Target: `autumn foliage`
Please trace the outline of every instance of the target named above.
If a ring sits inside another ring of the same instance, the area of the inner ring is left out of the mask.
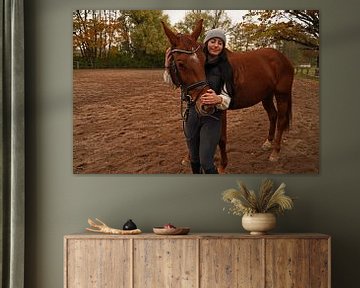
[[[164,52],[169,45],[162,30],[161,21],[165,21],[170,27],[169,18],[162,10],[74,10],[73,15],[73,57],[78,67],[90,67],[94,68],[113,67],[163,67]],[[235,23],[227,14],[225,10],[188,10],[183,20],[173,24],[174,29],[182,33],[187,33],[192,30],[194,23],[200,19],[204,19],[204,30],[199,40],[204,38],[204,32],[210,29],[221,27],[226,30],[229,40],[227,45],[230,49],[243,51],[255,49],[261,47],[272,47],[280,50],[288,56],[294,64],[305,63],[318,64],[319,38],[319,10],[251,10],[245,11],[239,10],[239,15],[243,15],[242,21]]]

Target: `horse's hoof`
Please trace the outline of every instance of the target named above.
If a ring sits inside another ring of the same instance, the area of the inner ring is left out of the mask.
[[[266,140],[263,144],[262,146],[262,150],[266,151],[270,149],[271,149],[272,145],[272,144],[267,138]]]
[[[278,153],[272,153],[269,158],[269,161],[272,162],[276,162],[279,160],[279,156]]]
[[[225,168],[220,166],[220,167],[217,168],[219,174],[225,174]]]

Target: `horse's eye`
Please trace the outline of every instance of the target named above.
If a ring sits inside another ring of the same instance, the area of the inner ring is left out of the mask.
[[[178,69],[185,69],[185,65],[182,61],[178,61],[177,64]]]

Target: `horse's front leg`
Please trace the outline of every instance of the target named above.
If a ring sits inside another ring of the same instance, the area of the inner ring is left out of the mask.
[[[222,123],[221,124],[221,135],[219,143],[220,152],[221,158],[220,163],[220,167],[218,167],[218,171],[220,174],[224,174],[225,172],[225,168],[227,167],[228,161],[226,150],[227,134],[227,111],[225,110],[222,114],[222,120],[221,118]]]

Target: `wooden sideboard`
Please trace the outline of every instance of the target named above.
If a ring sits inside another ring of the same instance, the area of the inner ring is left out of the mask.
[[[328,235],[318,234],[275,234],[256,236],[245,234],[209,234],[204,233],[179,236],[169,236],[150,234],[144,234],[129,236],[122,236],[91,234],[65,235],[64,240],[64,288],[175,288],[234,288],[238,287],[249,288],[327,288],[331,287],[331,240]]]

